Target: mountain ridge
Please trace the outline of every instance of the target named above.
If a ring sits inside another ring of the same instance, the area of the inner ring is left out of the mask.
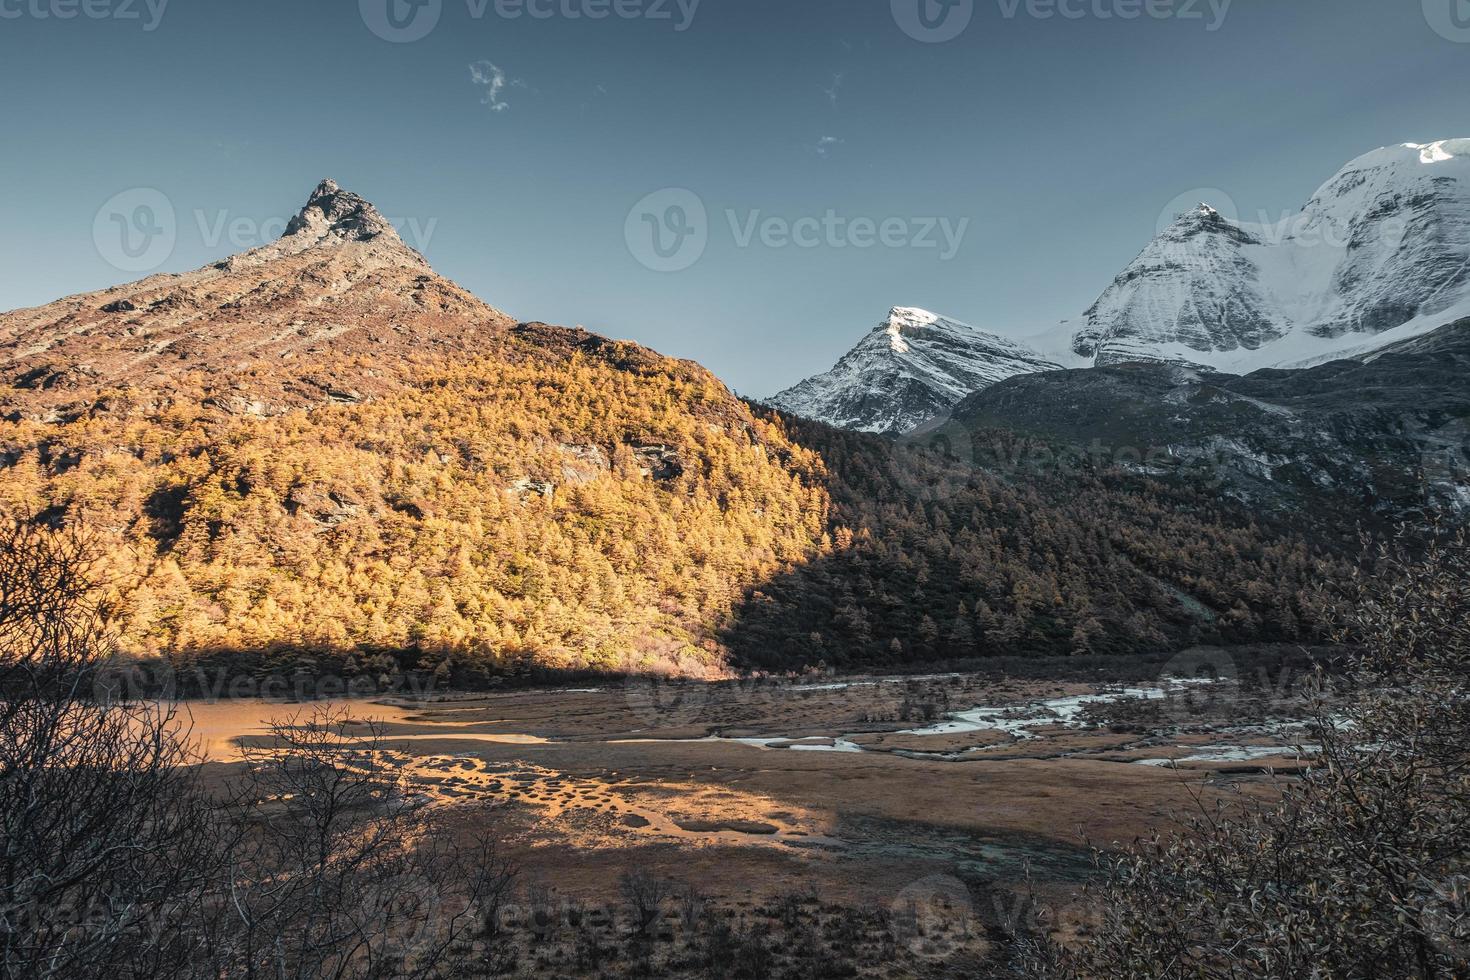
[[[582,330],[515,321],[440,277],[386,229],[368,203],[324,181],[287,236],[191,273],[163,275],[0,317],[0,516],[81,528],[96,540],[119,652],[193,676],[199,669],[235,679],[309,675],[359,678],[386,692],[412,671],[461,686],[490,686],[508,677],[643,674],[725,678],[734,666],[891,665],[997,653],[1136,652],[1211,638],[1224,642],[1307,639],[1313,629],[1304,589],[1321,572],[1310,545],[1186,490],[1124,480],[1020,486],[881,439],[805,424],[745,404],[704,367]],[[935,321],[914,326],[974,338],[973,328]],[[899,325],[885,344],[910,347],[914,334]],[[1240,599],[1248,582],[1272,582]]]
[[[1242,376],[1164,362],[1131,362],[1017,377],[965,397],[936,430],[955,442],[960,432],[975,451],[973,462],[990,467],[985,432],[998,429],[1085,456],[1084,450],[1101,453],[1107,460],[1190,471],[1259,512],[1292,513],[1298,521],[1351,526],[1357,521],[1430,523],[1436,515],[1470,515],[1470,366],[1470,321],[1469,317],[1384,348],[1361,360],[1344,359],[1306,368],[1263,368]]]
[[[278,240],[188,272],[168,273],[0,315],[0,377],[11,385],[0,389],[0,416],[49,419],[163,407],[172,397],[164,379],[201,387],[210,406],[223,414],[278,415],[295,408],[375,397],[401,385],[405,373],[396,364],[412,365],[436,356],[471,355],[492,335],[508,330],[517,322],[433,271],[421,254],[407,245],[369,202],[324,179]],[[367,373],[352,366],[361,357],[372,357],[377,367]]]
[[[1268,224],[1238,220],[1205,203],[1175,217],[1107,286],[1077,324],[1006,342],[1022,353],[1007,353],[1010,362],[1072,368],[1157,360],[1240,374],[1267,367],[1308,367],[1342,357],[1362,355],[1470,315],[1470,138],[1379,148],[1350,161],[1316,191],[1299,213]],[[929,377],[923,392],[891,398],[892,384],[861,390],[862,377],[836,368],[771,397],[770,404],[839,426],[853,423],[830,406],[864,404],[863,421],[875,420],[902,434],[927,421],[922,413],[934,404],[954,405],[953,390],[979,377],[978,389],[1020,372],[998,363],[987,373],[989,353],[982,343],[968,357],[953,356],[966,367],[958,375]]]

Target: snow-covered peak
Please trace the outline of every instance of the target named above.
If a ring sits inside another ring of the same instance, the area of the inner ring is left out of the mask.
[[[1382,147],[1361,155],[1344,165],[1336,175],[1322,186],[1315,196],[1319,196],[1339,182],[1344,175],[1378,171],[1411,171],[1457,161],[1470,165],[1470,138],[1457,138],[1425,143],[1405,143]]]
[[[1278,219],[1242,220],[1204,202],[1171,218],[1081,317],[1020,343],[920,309],[900,307],[829,372],[775,396],[777,406],[840,425],[881,430],[913,428],[923,411],[939,414],[963,395],[1018,373],[1136,361],[1169,361],[1240,373],[1358,356],[1470,315],[1470,138],[1384,147],[1352,160],[1324,184],[1301,210]]]
[[[953,319],[912,307],[897,307],[828,372],[810,379],[769,399],[773,406],[834,425],[874,432],[905,432],[949,408],[966,395],[1008,377],[1059,367],[1027,346]]]
[[[1412,190],[1427,182],[1470,180],[1470,139],[1452,139],[1423,144],[1407,143],[1378,149],[1357,158],[1347,164],[1317,190],[1303,210],[1306,228],[1315,227],[1318,222],[1334,222],[1342,226],[1362,218],[1379,198]]]
[[[1074,352],[1102,364],[1128,360],[1182,360],[1233,370],[1246,370],[1371,346],[1376,336],[1414,322],[1417,330],[1437,328],[1470,297],[1470,138],[1384,147],[1352,160],[1320,188],[1300,212],[1275,221],[1250,222],[1232,219],[1205,205],[1181,215],[1153,240],[1090,308],[1074,338]]]

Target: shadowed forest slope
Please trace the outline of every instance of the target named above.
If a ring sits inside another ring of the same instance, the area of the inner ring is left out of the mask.
[[[582,331],[516,322],[437,276],[362,199],[325,182],[280,241],[188,274],[164,276],[0,317],[0,508],[42,521],[80,523],[102,539],[120,646],[138,656],[234,663],[251,672],[343,673],[386,684],[404,670],[427,670],[468,685],[523,671],[660,672],[719,677],[734,664],[767,668],[907,662],[994,652],[1150,651],[1199,639],[1295,639],[1311,634],[1305,592],[1317,576],[1332,573],[1304,545],[1221,511],[1206,494],[1108,475],[1008,482],[933,455],[752,410],[702,367]]]
[[[1145,479],[1119,470],[1026,475],[1013,481],[939,452],[804,421],[787,420],[788,434],[826,462],[834,542],[817,560],[799,565],[751,590],[725,640],[741,664],[767,668],[822,662],[835,666],[886,665],[1006,654],[1137,653],[1193,644],[1300,640],[1315,635],[1315,586],[1347,572],[1341,563],[1223,503],[1205,485]]]

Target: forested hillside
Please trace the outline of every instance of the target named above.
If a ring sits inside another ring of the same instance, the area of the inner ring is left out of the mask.
[[[524,670],[656,671],[715,676],[728,664],[783,670],[818,663],[847,666],[998,654],[1144,651],[1199,641],[1291,640],[1311,636],[1308,590],[1321,576],[1341,573],[1299,541],[1277,537],[1218,508],[1206,494],[1111,473],[1009,483],[936,454],[812,424],[754,415],[701,369],[584,333],[528,325],[511,331],[490,355],[425,376],[413,389],[363,405],[322,407],[271,418],[94,418],[61,425],[5,422],[6,508],[105,529],[124,647],[139,654],[244,656],[253,667],[361,670],[368,677],[444,665],[462,681]]]
[[[512,332],[481,358],[428,372],[411,388],[356,406],[327,406],[266,418],[209,418],[188,415],[181,403],[165,417],[95,417],[58,425],[26,421],[4,424],[6,507],[106,528],[125,648],[141,653],[282,650],[296,654],[412,651],[436,664],[451,655],[494,668],[525,659],[553,669],[717,671],[723,659],[710,636],[743,588],[811,553],[828,517],[816,456],[791,445],[768,423],[756,421],[717,381],[701,370],[584,334],[528,326]]]
[[[186,665],[202,660],[247,673],[343,673],[382,685],[413,669],[468,685],[526,671],[658,672],[717,677],[736,667],[884,664],[992,654],[1153,651],[1197,640],[1299,639],[1312,635],[1306,590],[1321,576],[1338,574],[1305,546],[1220,509],[1209,494],[1105,473],[1059,478],[988,475],[945,457],[752,410],[703,368],[579,330],[519,324],[442,279],[361,199],[325,181],[281,241],[185,275],[165,276],[0,317],[0,506],[15,515],[85,527],[102,545],[121,649]]]
[[[824,459],[832,502],[833,548],[761,585],[742,606],[728,638],[740,661],[772,668],[820,661],[835,665],[873,664],[1023,653],[1121,653],[1176,648],[1192,643],[1307,639],[1315,635],[1315,586],[1348,573],[1345,566],[1299,539],[1254,523],[1246,513],[1227,507],[1203,484],[1149,480],[1117,470],[999,475],[946,454],[804,421],[787,420],[789,436]]]

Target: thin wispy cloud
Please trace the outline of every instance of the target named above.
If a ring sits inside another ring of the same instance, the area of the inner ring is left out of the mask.
[[[502,112],[509,108],[509,103],[501,97],[507,87],[526,88],[525,83],[518,79],[509,79],[503,70],[490,61],[483,59],[471,64],[469,68],[473,84],[484,87],[485,91],[480,103],[487,106],[494,112]]]
[[[845,73],[835,73],[832,77],[831,85],[823,88],[824,93],[827,95],[833,107],[837,107],[840,93],[845,77]]]
[[[838,147],[844,143],[843,139],[832,136],[823,136],[817,142],[815,146],[815,150],[819,156],[826,157]]]

